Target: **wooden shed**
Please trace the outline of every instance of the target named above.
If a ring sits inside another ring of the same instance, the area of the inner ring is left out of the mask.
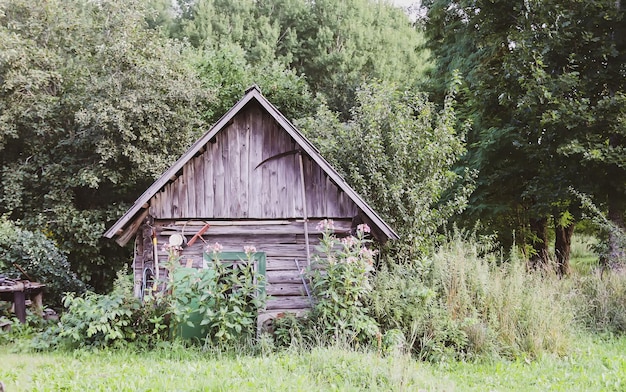
[[[201,236],[181,251],[183,265],[202,268],[206,244],[218,242],[226,252],[243,252],[243,246],[254,246],[265,261],[265,277],[268,300],[264,318],[286,311],[298,312],[311,306],[299,269],[307,265],[322,234],[315,228],[322,219],[333,218],[338,235],[348,235],[359,223],[368,223],[374,237],[381,242],[399,237],[377,214],[340,176],[320,154],[318,150],[253,86],[221,119],[136,200],[134,204],[103,236],[115,239],[122,247],[134,239],[134,256],[135,294],[141,295],[146,269],[156,269],[161,276],[167,273],[163,265],[168,255],[161,249],[173,234],[182,234],[189,242],[204,229]]]

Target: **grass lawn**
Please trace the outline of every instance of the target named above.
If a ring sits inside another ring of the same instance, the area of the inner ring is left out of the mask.
[[[405,356],[381,357],[373,353],[362,353],[336,348],[317,348],[310,351],[287,351],[260,356],[210,354],[177,348],[173,350],[157,350],[145,353],[121,351],[34,353],[11,353],[12,347],[0,347],[0,379],[5,383],[7,391],[27,390],[32,391],[165,391],[209,390],[222,391],[331,391],[335,390],[486,391],[626,391],[626,338],[597,338],[583,336],[570,356],[561,358],[547,356],[533,361],[521,359],[516,361],[494,360],[478,362],[452,362],[437,364],[419,362]]]

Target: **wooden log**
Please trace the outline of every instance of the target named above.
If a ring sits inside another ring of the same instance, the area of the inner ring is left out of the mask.
[[[300,271],[294,269],[292,270],[266,270],[266,279],[268,283],[273,284],[284,284],[288,283],[295,284],[301,284],[302,280]]]
[[[18,291],[14,291],[13,295],[14,311],[18,320],[22,323],[26,323],[26,307],[25,292],[22,290]]]
[[[301,283],[268,283],[266,287],[266,293],[272,297],[283,296],[306,296],[306,291],[304,285]]]
[[[284,297],[280,297],[270,298],[267,302],[266,310],[287,309],[306,309],[311,307],[311,303],[308,297],[296,296],[286,296]]]

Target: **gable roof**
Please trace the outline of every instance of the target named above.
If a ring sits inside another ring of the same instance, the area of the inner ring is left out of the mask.
[[[398,235],[394,231],[345,181],[331,165],[322,157],[320,153],[302,133],[272,104],[262,95],[258,87],[254,85],[246,91],[244,97],[216,122],[213,127],[200,138],[136,200],[132,207],[111,227],[104,233],[104,237],[112,238],[145,209],[145,204],[171,180],[183,167],[193,157],[219,132],[228,125],[235,115],[241,111],[250,101],[254,100],[260,104],[281,127],[287,132],[300,147],[335,183],[355,203],[371,222],[389,239],[399,239]]]

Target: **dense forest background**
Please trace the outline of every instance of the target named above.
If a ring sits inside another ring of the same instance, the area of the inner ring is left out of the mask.
[[[555,261],[558,273],[568,274],[571,238],[575,229],[592,230],[584,221],[592,208],[604,229],[594,231],[602,240],[598,251],[604,264],[615,263],[624,259],[624,245],[613,229],[623,228],[626,203],[626,35],[625,5],[615,0],[458,1],[429,0],[406,11],[383,1],[341,0],[187,0],[52,0],[48,1],[0,0],[0,215],[0,243],[5,260],[35,259],[22,244],[50,241],[60,249],[56,259],[66,258],[78,278],[100,291],[106,291],[120,266],[128,263],[130,251],[102,238],[102,233],[131,205],[133,201],[253,84],[311,139],[357,191],[363,195],[403,237],[388,253],[395,261],[408,263],[433,249],[445,228],[452,224],[496,234],[505,250],[514,243],[534,266]],[[23,230],[40,233],[45,237],[24,239]]]

